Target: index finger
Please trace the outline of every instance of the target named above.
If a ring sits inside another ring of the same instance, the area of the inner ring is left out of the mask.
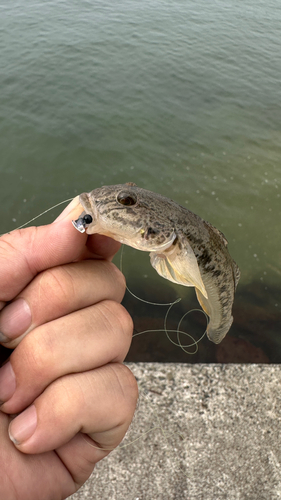
[[[71,220],[75,220],[81,213],[81,206],[77,197],[72,200],[59,219],[50,225],[16,230],[0,237],[0,311],[4,306],[6,302],[12,300],[38,273],[46,269],[78,260],[91,257],[108,258],[112,257],[119,247],[119,243],[96,234],[91,239],[85,234],[80,233],[71,225]]]

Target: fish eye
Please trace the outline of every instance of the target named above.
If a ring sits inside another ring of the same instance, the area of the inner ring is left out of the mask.
[[[126,206],[133,206],[136,204],[137,200],[137,199],[134,195],[126,193],[127,192],[121,192],[117,195],[117,199],[118,203],[119,203]]]

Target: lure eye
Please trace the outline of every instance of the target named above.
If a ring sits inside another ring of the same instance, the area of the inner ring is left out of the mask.
[[[86,214],[83,218],[83,221],[86,225],[91,224],[92,220],[93,220],[91,215],[90,214]]]
[[[134,195],[126,193],[127,192],[122,192],[117,195],[117,201],[122,205],[129,206],[133,206],[136,204],[137,200],[137,199]]]

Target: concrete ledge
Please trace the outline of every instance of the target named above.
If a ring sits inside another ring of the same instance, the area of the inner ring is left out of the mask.
[[[94,473],[80,491],[68,498],[72,500],[183,500],[281,500],[281,484],[280,407],[281,365],[231,365],[130,363],[129,366],[139,381],[140,401],[132,426],[121,446],[96,466]]]

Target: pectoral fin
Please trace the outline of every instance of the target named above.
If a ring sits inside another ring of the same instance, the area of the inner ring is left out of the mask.
[[[161,276],[173,282],[187,286],[194,286],[201,292],[203,296],[207,298],[208,296],[202,280],[196,257],[190,245],[186,241],[181,249],[177,244],[172,246],[166,251],[162,253],[152,252],[150,254],[150,258],[151,264]]]

